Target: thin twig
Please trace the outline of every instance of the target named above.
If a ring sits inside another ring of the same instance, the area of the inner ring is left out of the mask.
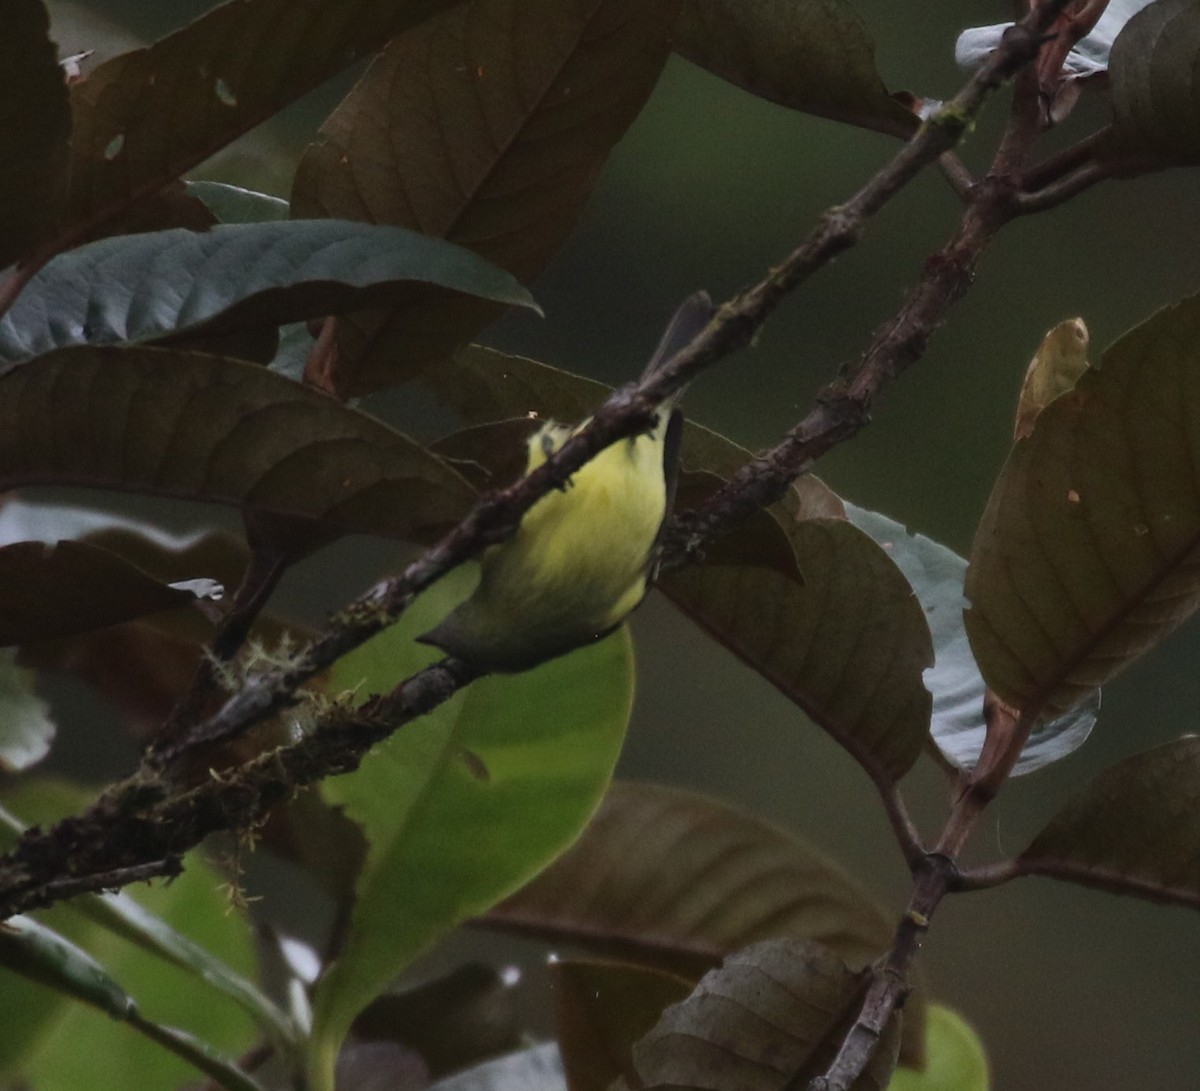
[[[943,175],[960,200],[966,202],[969,198],[971,192],[977,181],[969,169],[954,151],[947,151],[937,158],[937,164]]]
[[[955,97],[927,120],[912,140],[851,200],[825,214],[807,240],[756,286],[723,306],[706,330],[645,382],[617,390],[586,426],[543,465],[505,490],[485,495],[464,521],[395,579],[386,581],[345,609],[288,667],[258,675],[217,713],[160,755],[164,766],[192,750],[232,738],[298,699],[297,689],[318,672],[395,620],[415,595],[481,549],[512,534],[526,510],[552,488],[560,487],[590,458],[619,439],[648,430],[662,401],[711,363],[747,343],[790,290],[856,241],[867,221],[923,167],[957,143],[990,92],[1037,53],[1042,25],[1059,5],[1053,0],[1023,23],[1007,31],[1001,45]],[[452,659],[417,675],[402,686],[403,699],[389,707],[400,719],[387,722],[353,720],[354,732],[335,720],[299,743],[274,752],[180,796],[169,796],[156,778],[136,778],[106,794],[91,810],[63,821],[49,831],[30,831],[0,864],[0,918],[24,908],[47,903],[45,879],[71,871],[85,881],[87,875],[166,857],[169,865],[178,866],[177,856],[216,830],[245,827],[306,783],[353,768],[370,743],[438,704],[477,675]],[[811,450],[825,450],[863,427],[866,405],[882,385],[916,357],[949,304],[965,291],[977,255],[1002,221],[1004,186],[993,181],[970,207],[954,251],[936,256],[897,322],[878,336],[863,366],[846,381],[846,404],[818,407],[818,425],[829,424]],[[752,499],[739,507],[744,516],[775,497],[761,498],[799,475],[809,457],[803,454],[785,478],[760,460],[740,484]],[[770,480],[766,490],[757,487],[756,473]],[[806,450],[803,433],[796,448]]]
[[[1111,164],[1101,161],[1091,161],[1083,164],[1079,168],[1034,192],[1019,192],[1014,199],[1015,207],[1018,213],[1024,215],[1048,210],[1081,193],[1097,183],[1116,176]]]

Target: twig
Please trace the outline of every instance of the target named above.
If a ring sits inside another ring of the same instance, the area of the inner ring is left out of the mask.
[[[971,192],[977,181],[971,172],[956,153],[952,151],[947,151],[937,158],[937,164],[943,175],[961,201],[967,202]]]
[[[1020,192],[1014,197],[1015,207],[1019,214],[1030,214],[1048,210],[1079,194],[1099,182],[1114,177],[1115,173],[1111,164],[1101,161],[1090,161],[1083,164],[1077,169],[1033,192]]]
[[[934,913],[948,889],[948,876],[954,866],[943,857],[928,856],[909,904],[897,927],[892,945],[884,959],[873,970],[870,984],[856,1020],[843,1040],[836,1056],[824,1074],[810,1081],[807,1091],[848,1091],[868,1065],[894,1012],[903,1004],[911,990],[909,972]]]
[[[526,510],[553,487],[561,487],[587,460],[617,440],[649,429],[661,402],[709,364],[747,343],[790,290],[856,241],[867,221],[923,167],[956,144],[991,91],[1037,54],[1041,31],[1062,2],[1053,0],[1005,34],[1001,45],[954,98],[945,104],[867,185],[845,204],[827,211],[807,240],[756,286],[723,306],[704,332],[646,381],[618,390],[584,428],[543,465],[505,490],[485,495],[462,523],[396,578],[382,583],[347,608],[287,667],[254,677],[219,712],[158,754],[163,767],[190,751],[229,739],[297,700],[298,686],[396,619],[415,595],[483,548],[512,534]],[[45,878],[69,872],[80,877],[165,857],[170,863],[212,831],[246,826],[306,783],[353,768],[372,742],[438,704],[477,675],[452,659],[417,675],[402,686],[403,700],[390,706],[398,721],[382,725],[377,719],[349,735],[344,724],[332,723],[296,745],[276,751],[180,796],[168,797],[158,779],[135,779],[110,791],[91,809],[46,831],[30,832],[0,864],[0,918],[27,907],[46,905]],[[931,260],[922,283],[893,325],[879,336],[859,373],[846,382],[846,403],[818,406],[817,425],[831,424],[811,450],[824,450],[863,427],[866,404],[883,383],[916,357],[946,308],[965,291],[976,256],[1002,220],[1004,186],[994,181],[973,202],[954,247]],[[769,502],[805,467],[810,451],[793,470],[755,460],[756,472],[738,476],[749,500],[732,506],[710,526],[729,525],[735,510],[744,515]],[[807,417],[795,448],[805,452]]]

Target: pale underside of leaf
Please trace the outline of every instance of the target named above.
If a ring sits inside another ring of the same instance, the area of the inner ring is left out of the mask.
[[[103,239],[57,257],[38,272],[0,322],[0,362],[18,362],[68,345],[135,342],[189,333],[230,334],[339,312],[394,297],[404,282],[423,281],[435,292],[466,293],[536,308],[532,299],[513,277],[461,247],[399,228],[371,226],[343,221],[309,221],[221,225],[200,233],[180,229]]]
[[[951,550],[885,516],[847,504],[850,520],[882,546],[909,582],[921,604],[932,635],[935,657],[935,665],[924,673],[924,683],[932,695],[931,738],[942,758],[956,769],[974,769],[986,738],[983,710],[986,687],[971,650],[963,620],[963,586],[968,563]],[[1089,738],[1100,706],[1100,690],[1095,690],[1076,708],[1054,720],[1035,726],[1011,773],[1015,776],[1030,773],[1075,751]]]

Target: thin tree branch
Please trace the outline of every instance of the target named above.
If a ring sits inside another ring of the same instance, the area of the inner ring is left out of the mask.
[[[1097,183],[1116,176],[1112,164],[1102,161],[1091,161],[1083,163],[1079,168],[1034,192],[1023,192],[1016,194],[1014,201],[1017,212],[1022,215],[1045,211],[1056,206],[1086,190]]]
[[[956,144],[991,91],[1037,54],[1042,32],[1063,1],[1052,0],[1005,34],[1000,46],[955,97],[942,107],[868,184],[845,204],[828,210],[806,241],[756,286],[724,305],[702,333],[646,381],[617,390],[588,424],[541,467],[506,489],[485,495],[461,524],[393,580],[383,582],[344,609],[290,666],[254,677],[216,714],[155,755],[159,770],[195,749],[233,738],[298,699],[297,687],[395,620],[416,595],[460,563],[514,532],[524,512],[552,488],[562,487],[587,460],[617,440],[649,429],[661,402],[708,365],[747,343],[788,293],[858,239],[868,219],[924,167]],[[46,831],[30,831],[0,864],[0,917],[55,901],[46,883],[67,874],[85,891],[91,875],[159,860],[177,868],[179,855],[214,831],[248,826],[303,785],[354,768],[369,746],[414,717],[428,711],[478,675],[465,665],[448,659],[405,682],[396,695],[343,720],[330,716],[325,726],[297,744],[273,752],[187,792],[171,797],[152,767],[106,794],[93,808]],[[815,409],[788,443],[792,461],[755,459],[753,473],[738,475],[746,500],[722,491],[726,508],[708,523],[713,533],[776,498],[811,458],[863,427],[866,407],[882,384],[916,359],[938,320],[967,287],[977,255],[1005,218],[1007,184],[991,180],[974,199],[952,246],[930,260],[923,280],[896,320],[878,334],[861,367],[837,385],[837,395]]]

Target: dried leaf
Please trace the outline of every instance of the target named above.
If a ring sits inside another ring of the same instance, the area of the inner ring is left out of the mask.
[[[850,971],[833,953],[816,942],[774,938],[732,954],[719,969],[708,972],[688,999],[667,1009],[658,1025],[634,1047],[634,1064],[642,1088],[702,1089],[709,1091],[783,1091],[822,1074],[833,1059],[845,1031],[858,1013],[864,989],[863,977]],[[897,1011],[863,1074],[851,1086],[853,1091],[883,1091],[896,1064],[900,1019]]]
[[[1019,441],[1032,433],[1037,417],[1052,401],[1072,388],[1088,367],[1087,354],[1089,335],[1084,319],[1076,317],[1063,322],[1048,331],[1027,370],[1020,394],[1014,428],[1014,440]]]

